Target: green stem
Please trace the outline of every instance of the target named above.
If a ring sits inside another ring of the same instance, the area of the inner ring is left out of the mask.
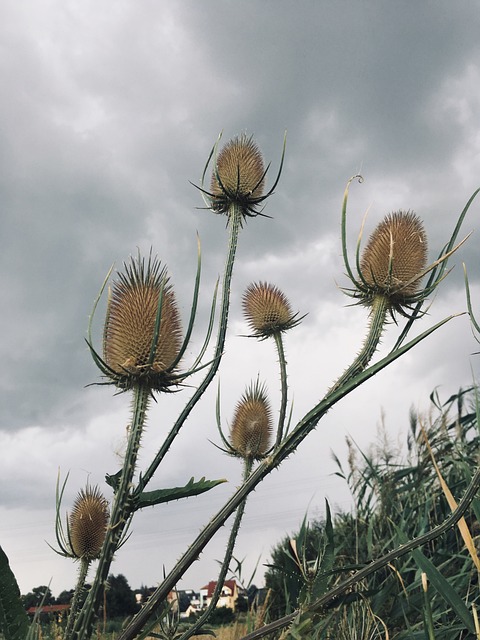
[[[205,624],[218,602],[231,561],[242,518],[244,514],[246,503],[246,497],[238,507],[229,537],[225,554],[220,572],[217,578],[217,583],[208,606],[202,614],[188,630],[181,636],[179,640],[186,640],[196,634],[199,629]],[[243,481],[245,481],[250,473],[253,463],[253,459],[246,459],[244,467]]]
[[[72,635],[73,627],[76,618],[80,603],[80,598],[85,585],[86,578],[91,561],[85,558],[81,558],[78,577],[72,601],[67,624],[64,637],[65,640],[70,640]]]
[[[221,509],[203,529],[139,612],[120,635],[117,640],[131,640],[136,637],[167,596],[169,592],[192,564],[196,561],[213,536],[225,523],[228,518],[248,495],[271,471],[279,466],[284,459],[291,455],[305,438],[316,426],[319,421],[337,402],[370,378],[411,349],[452,318],[451,316],[431,327],[408,343],[390,353],[384,358],[344,383],[341,387],[330,392],[300,420],[295,429],[285,438],[280,447],[260,463]]]
[[[102,595],[102,589],[106,583],[113,558],[118,548],[132,512],[131,500],[132,484],[135,471],[141,438],[145,422],[148,405],[151,394],[149,387],[138,385],[134,389],[132,420],[124,462],[118,486],[116,489],[110,517],[110,522],[102,549],[94,581],[75,625],[73,637],[77,640],[85,640],[90,637],[94,615],[99,606]]]
[[[365,370],[378,347],[385,325],[387,315],[390,305],[387,297],[383,295],[376,295],[373,301],[370,313],[370,321],[368,333],[363,345],[357,357],[337,381],[331,389],[329,394],[340,388],[348,381],[360,373]]]
[[[288,394],[287,376],[286,367],[286,362],[283,344],[282,335],[280,332],[274,334],[275,343],[277,348],[279,361],[281,385],[281,401],[280,410],[275,447],[278,447],[282,441],[285,428],[285,422]]]
[[[239,233],[242,217],[241,210],[238,206],[232,205],[229,217],[230,231],[227,256],[223,279],[221,308],[217,341],[213,358],[213,362],[206,376],[180,414],[173,427],[163,442],[160,449],[142,477],[142,484],[139,489],[143,489],[151,479],[189,415],[217,373],[224,350],[229,314],[231,283]]]

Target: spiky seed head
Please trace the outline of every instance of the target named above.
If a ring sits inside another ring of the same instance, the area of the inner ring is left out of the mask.
[[[170,376],[172,366],[178,357],[182,342],[181,323],[176,299],[165,270],[156,259],[149,259],[147,265],[139,258],[125,266],[125,273],[119,274],[118,280],[114,282],[108,307],[104,333],[104,359],[112,374],[115,383],[122,388],[128,388],[140,382],[156,390],[164,390],[171,383]],[[161,305],[160,324],[156,323],[160,303]],[[159,332],[156,337],[156,326]]]
[[[265,338],[274,334],[286,331],[297,323],[295,320],[296,314],[293,314],[291,306],[286,296],[276,286],[266,283],[261,282],[250,284],[244,293],[243,298],[243,309],[245,317],[249,325],[255,336]]]
[[[265,387],[257,382],[246,390],[236,407],[230,433],[230,440],[232,448],[238,456],[247,459],[259,459],[269,450],[272,431],[272,420],[271,411],[266,392]]]
[[[254,209],[257,201],[263,197],[265,171],[263,157],[257,145],[252,138],[244,134],[228,141],[218,155],[211,179],[211,195],[212,209],[219,213],[228,213],[231,204],[235,203],[242,207],[246,214]]]
[[[418,216],[410,211],[398,211],[388,215],[376,228],[371,235],[362,255],[360,266],[361,276],[364,281],[374,292],[389,296],[393,303],[407,302],[419,292],[421,283],[421,275],[427,264],[427,239],[422,222]]]
[[[108,503],[97,487],[88,487],[80,491],[75,501],[72,512],[69,518],[69,530],[72,555],[78,559],[93,560],[98,558],[105,538],[109,519],[109,510]]]

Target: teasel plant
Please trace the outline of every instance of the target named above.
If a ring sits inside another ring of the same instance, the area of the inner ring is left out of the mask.
[[[210,154],[203,173],[201,190],[208,208],[215,213],[225,215],[230,231],[221,293],[217,337],[211,358],[205,365],[204,360],[214,328],[218,284],[214,292],[207,332],[203,345],[192,366],[181,371],[181,362],[189,344],[194,325],[198,301],[201,270],[201,251],[198,247],[197,271],[189,323],[183,337],[175,294],[165,267],[150,254],[147,261],[139,255],[124,267],[109,291],[102,356],[94,347],[92,337],[92,322],[99,301],[110,277],[109,273],[95,302],[89,326],[87,342],[94,360],[104,377],[102,384],[112,384],[121,392],[133,392],[132,415],[123,467],[118,473],[106,477],[114,492],[110,523],[100,557],[98,569],[90,591],[73,629],[74,640],[90,638],[95,612],[99,607],[103,586],[108,576],[111,562],[123,539],[135,512],[143,507],[197,494],[212,488],[224,480],[194,482],[193,478],[182,490],[144,491],[148,485],[189,415],[217,373],[224,350],[228,321],[231,285],[239,232],[245,219],[264,214],[258,209],[274,191],[282,171],[285,148],[285,140],[276,181],[268,192],[264,192],[267,171],[260,151],[253,138],[243,135],[230,141],[218,152],[219,139]],[[147,468],[136,478],[138,453],[150,402],[154,395],[178,390],[189,376],[202,370],[206,372]],[[211,192],[204,189],[205,177],[212,160]]]
[[[398,257],[391,238],[393,230],[387,230],[387,242],[372,240],[372,244],[383,254],[385,271],[376,273],[366,257],[361,263],[359,247],[356,259],[359,276],[355,277],[348,258],[346,231],[346,217],[349,188],[352,182],[361,177],[355,176],[348,181],[343,198],[341,223],[342,233],[342,245],[347,275],[353,285],[351,293],[361,302],[372,308],[377,320],[370,324],[369,335],[359,354],[318,403],[299,420],[293,428],[286,429],[276,441],[275,445],[258,463],[222,508],[213,516],[148,600],[120,635],[118,640],[131,640],[137,636],[160,607],[170,591],[180,578],[198,557],[214,535],[267,475],[291,455],[318,424],[322,417],[341,399],[427,338],[456,315],[448,316],[407,341],[407,337],[415,320],[424,315],[428,296],[434,292],[447,273],[448,260],[460,245],[456,241],[465,217],[473,201],[474,195],[466,204],[449,239],[435,261],[427,266],[425,251],[415,256],[415,263],[406,274],[401,273],[402,281],[393,286],[398,276]],[[406,322],[393,348],[382,358],[372,364],[371,360],[376,351],[388,317],[393,317],[406,315]],[[244,637],[250,639],[263,637],[291,625],[300,611],[292,615]],[[459,508],[464,512],[480,484],[480,471],[473,480],[469,491]],[[416,242],[426,240],[423,226],[413,214],[408,214],[408,219],[413,218],[416,234]],[[268,337],[268,327],[256,328],[251,317],[248,324],[256,337],[262,339]],[[321,602],[310,603],[307,610],[314,616],[329,597],[327,593]],[[456,511],[446,526],[452,526],[460,516]],[[357,581],[355,575],[349,582],[349,587]],[[376,301],[376,296],[383,297],[381,303]],[[222,211],[221,200],[216,211]],[[422,540],[417,540],[412,544],[423,544]],[[442,529],[431,535],[441,535]],[[419,285],[425,276],[428,281]],[[239,220],[246,218],[240,213]],[[278,325],[278,334],[283,334]],[[220,175],[220,183],[225,184]],[[379,277],[383,273],[384,281]],[[210,197],[216,196],[210,192]]]
[[[365,249],[361,252],[363,226],[358,238],[355,259],[357,275],[355,275],[348,256],[346,216],[348,195],[350,184],[354,179],[363,180],[362,176],[355,176],[348,182],[344,195],[342,210],[342,249],[345,268],[352,287],[342,289],[348,296],[369,309],[369,326],[367,336],[357,357],[336,382],[332,391],[341,387],[345,382],[365,369],[376,351],[389,319],[396,321],[397,316],[404,316],[409,321],[397,344],[401,344],[413,321],[424,314],[425,303],[448,273],[446,267],[448,259],[466,240],[468,236],[455,246],[455,242],[464,214],[460,218],[451,240],[441,252],[437,259],[427,266],[428,242],[422,221],[413,211],[400,210],[389,214],[379,223],[370,236]],[[422,281],[428,273],[430,277],[423,286]]]
[[[87,484],[85,489],[80,490],[74,502],[71,513],[67,514],[65,528],[62,523],[61,506],[68,476],[60,489],[59,484],[59,478],[57,479],[55,528],[56,538],[59,549],[52,548],[56,553],[79,563],[78,576],[65,630],[65,639],[71,637],[73,626],[78,613],[82,596],[85,590],[85,583],[91,563],[99,558],[106,535],[110,516],[108,502],[100,491],[97,485],[93,487]]]
[[[266,187],[268,168],[254,139],[242,134],[220,148],[220,137],[210,153],[199,185],[207,209],[225,218],[229,233],[222,282],[214,290],[207,331],[202,345],[192,364],[185,365],[200,295],[201,251],[198,242],[197,265],[190,316],[184,331],[174,291],[166,269],[154,256],[133,258],[116,276],[109,291],[110,271],[96,300],[87,332],[87,345],[103,377],[101,384],[112,385],[118,393],[132,394],[132,413],[122,468],[106,478],[113,492],[108,523],[98,559],[97,569],[86,599],[79,609],[66,640],[89,640],[113,558],[127,538],[133,515],[142,508],[202,493],[218,485],[221,480],[191,480],[183,487],[146,490],[185,422],[217,374],[224,351],[229,315],[231,286],[239,233],[245,223],[255,217],[266,217],[263,207],[278,185],[284,162],[285,141],[277,174],[269,191]],[[424,340],[455,316],[449,316],[409,339],[413,323],[425,314],[427,300],[448,273],[447,263],[456,249],[460,228],[476,194],[467,202],[449,239],[435,261],[428,265],[425,251],[426,235],[419,218],[408,212],[391,216],[372,235],[362,254],[360,237],[355,260],[356,275],[348,257],[346,216],[349,187],[356,176],[348,181],[343,198],[341,221],[343,258],[350,283],[347,293],[370,310],[368,336],[357,357],[320,400],[292,426],[292,413],[287,394],[287,366],[282,343],[288,331],[300,322],[282,293],[275,286],[260,282],[247,289],[243,303],[249,329],[256,340],[274,339],[279,356],[281,391],[279,418],[273,445],[257,438],[255,446],[231,432],[226,449],[241,459],[244,467],[243,481],[216,514],[209,520],[143,606],[122,631],[116,640],[132,640],[145,632],[164,607],[170,592],[228,519],[241,513],[248,495],[303,442],[336,403]],[[152,398],[185,388],[191,374],[203,375],[147,467],[139,472],[138,453]],[[405,324],[392,350],[371,364],[388,321],[405,316]],[[109,290],[104,332],[103,349],[96,350],[92,337],[93,319],[104,291]],[[360,571],[333,591],[310,603],[302,615],[314,614],[365,576]],[[480,471],[454,513],[431,534],[440,535],[464,512],[480,484]],[[28,622],[13,600],[5,610],[10,617],[5,624],[16,633],[13,640],[19,640]],[[401,242],[394,243],[396,230],[407,221],[408,236],[417,249],[404,259],[400,257]],[[249,636],[257,638],[292,624],[297,613]],[[16,584],[5,557],[0,553],[0,573]],[[401,554],[431,539],[424,536],[402,547]],[[263,388],[253,385],[243,398],[262,397]],[[63,548],[70,553],[68,534]],[[383,562],[396,557],[396,549]],[[216,338],[210,347],[215,327]]]
[[[217,405],[216,412],[217,426],[224,448],[219,447],[223,452],[241,460],[243,464],[243,482],[247,479],[255,462],[262,459],[267,453],[270,448],[272,431],[272,413],[265,385],[257,379],[247,387],[244,393],[236,405],[228,437],[224,435],[221,427],[220,404],[220,392],[217,396]],[[230,531],[224,555],[220,565],[220,569],[212,596],[208,605],[195,622],[180,636],[178,640],[186,640],[202,631],[207,632],[203,628],[217,604],[229,570],[245,509],[248,496],[246,496],[236,510]]]
[[[264,282],[250,284],[244,293],[242,302],[244,315],[253,337],[262,340],[273,338],[277,352],[280,372],[281,390],[281,401],[276,435],[275,446],[279,446],[283,438],[286,426],[286,416],[288,400],[287,367],[283,339],[283,333],[297,326],[306,315],[299,317],[298,313],[294,313],[287,297],[279,288],[272,284]]]

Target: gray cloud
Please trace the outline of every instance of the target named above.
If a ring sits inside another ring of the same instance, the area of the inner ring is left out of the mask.
[[[241,234],[233,289],[231,331],[221,372],[222,412],[226,425],[238,397],[257,372],[267,379],[273,400],[278,397],[275,355],[270,345],[241,338],[247,332],[240,314],[241,293],[251,280],[271,280],[286,292],[296,310],[309,315],[286,342],[296,419],[311,408],[358,350],[365,331],[367,311],[349,308],[338,287],[347,284],[341,259],[340,207],[347,178],[362,171],[366,182],[352,185],[349,206],[349,245],[353,252],[364,212],[370,207],[366,235],[388,210],[414,208],[425,221],[433,259],[445,243],[466,200],[480,184],[478,16],[470,1],[452,9],[446,1],[405,6],[372,2],[294,3],[275,0],[235,2],[131,3],[7,2],[0,8],[0,178],[1,226],[0,281],[2,287],[0,405],[0,482],[10,490],[1,497],[2,532],[23,590],[48,580],[50,568],[58,578],[58,590],[68,587],[73,573],[38,551],[36,569],[21,563],[26,545],[38,549],[29,509],[45,524],[45,539],[52,512],[57,467],[71,471],[67,503],[87,477],[102,484],[104,474],[116,470],[128,416],[128,397],[113,397],[111,389],[84,386],[100,379],[83,340],[93,302],[110,266],[152,246],[169,268],[185,319],[188,313],[196,264],[196,231],[202,239],[203,283],[198,329],[190,358],[201,341],[215,280],[222,271],[227,235],[225,220],[204,210],[200,194],[189,182],[199,183],[205,161],[220,131],[224,140],[243,131],[254,134],[271,166],[268,178],[272,185],[280,161],[284,131],[288,130],[284,175],[264,212],[274,218],[250,220]],[[345,434],[353,433],[363,447],[373,440],[382,405],[393,434],[406,425],[410,403],[428,405],[428,395],[436,384],[449,393],[471,381],[469,356],[476,348],[465,317],[455,319],[428,342],[333,410],[305,447],[256,493],[275,508],[275,517],[260,518],[264,503],[253,500],[240,549],[255,558],[300,521],[298,504],[321,510],[325,493],[342,507],[349,503],[343,484],[330,484],[330,448],[343,455]],[[231,480],[215,497],[190,502],[179,511],[161,509],[170,538],[192,508],[186,544],[235,484],[238,473],[234,461],[218,455],[208,441],[217,439],[214,415],[215,390],[210,390],[174,447],[158,482],[167,486],[207,472]],[[477,247],[474,236],[453,261],[458,265],[444,284],[428,316],[417,323],[419,332],[448,313],[465,309],[461,261],[466,261],[478,300]],[[133,547],[115,565],[135,584],[158,581],[160,574],[136,557],[150,538],[154,514],[140,520]],[[154,409],[142,451],[143,464],[191,391],[186,389]],[[215,548],[191,578],[196,588],[213,577]],[[159,562],[173,562],[182,549],[171,540]],[[96,344],[101,348],[102,305],[94,327]],[[466,220],[465,231],[476,228],[478,202]],[[382,353],[395,341],[395,325],[386,332]],[[299,485],[293,499],[285,489],[291,477]]]

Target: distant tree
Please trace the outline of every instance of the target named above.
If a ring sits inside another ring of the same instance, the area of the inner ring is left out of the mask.
[[[219,625],[228,624],[234,621],[235,615],[233,611],[230,607],[222,606],[214,609],[211,615],[208,620],[208,624]]]
[[[137,612],[138,608],[134,592],[130,587],[127,580],[124,575],[120,574],[118,576],[110,575],[108,579],[108,585],[106,593],[107,618],[126,617]]]
[[[65,590],[60,593],[56,599],[55,603],[58,604],[70,604],[71,601],[73,597],[74,592],[74,588],[69,590]]]
[[[55,600],[49,587],[45,585],[41,585],[32,589],[33,590],[22,597],[25,609],[29,609],[31,607],[37,607],[41,605],[49,605],[54,604]]]
[[[249,607],[249,601],[247,596],[246,593],[240,593],[236,601],[235,606],[235,611],[238,612],[244,612],[248,611]]]

